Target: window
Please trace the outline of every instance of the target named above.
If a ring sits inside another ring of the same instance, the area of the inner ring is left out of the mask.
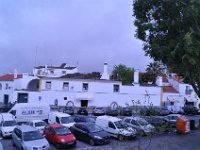
[[[116,129],[113,123],[111,122],[109,122],[108,126],[111,128]]]
[[[68,92],[69,88],[69,83],[68,82],[64,82],[63,85],[63,90],[67,90]]]
[[[22,134],[20,130],[16,128],[15,127],[14,132],[19,139],[23,138],[22,137]]]
[[[54,134],[55,134],[55,132],[53,128],[49,128],[49,133]]]
[[[67,97],[64,97],[64,100],[67,100]]]
[[[82,90],[84,91],[88,91],[89,86],[88,83],[83,83],[83,87]]]
[[[5,87],[6,90],[9,89],[9,84],[7,83],[6,82]]]
[[[58,116],[57,118],[56,116],[56,121],[59,125],[60,123]]]
[[[113,91],[115,92],[119,92],[120,88],[119,90],[119,85],[113,85]]]
[[[190,86],[186,86],[185,94],[190,95],[192,91],[190,88]]]
[[[47,81],[46,84],[46,89],[51,89],[51,82]]]
[[[131,119],[125,119],[126,124],[127,123],[131,123],[130,122]]]

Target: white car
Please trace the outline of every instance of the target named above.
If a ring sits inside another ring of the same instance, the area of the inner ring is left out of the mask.
[[[34,127],[40,131],[40,133],[43,133],[45,126],[47,125],[46,122],[45,122],[41,120],[33,120],[27,123],[27,125],[29,125],[33,127]]]
[[[4,137],[8,137],[11,136],[13,131],[17,124],[15,120],[13,119],[13,115],[12,115],[9,113],[1,113],[0,116],[0,123],[1,121],[0,126],[0,131],[2,135],[3,139]]]
[[[96,118],[95,124],[99,126],[104,129],[104,130],[110,134],[110,136],[117,138],[120,140],[122,140],[126,138],[132,138],[136,137],[136,132],[137,134],[136,130],[130,127],[124,126],[121,119],[117,118],[118,117],[106,116],[100,116]]]

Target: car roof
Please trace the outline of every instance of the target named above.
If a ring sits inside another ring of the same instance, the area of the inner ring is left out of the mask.
[[[36,123],[39,122],[45,122],[42,120],[31,120],[30,122]]]
[[[23,132],[36,131],[37,131],[37,129],[31,126],[27,125],[22,124],[24,125],[17,126],[16,128],[17,128]]]
[[[123,120],[121,119],[116,117],[104,115],[105,116],[100,116],[96,118],[100,118],[105,120],[112,121],[114,121],[112,122]]]
[[[64,125],[58,124],[50,124],[48,126],[53,128],[66,127]]]
[[[52,112],[49,114],[53,114],[60,117],[68,117],[72,115],[70,115],[65,113],[59,112]]]
[[[123,119],[129,119],[138,120],[142,119],[146,120],[144,118],[138,117],[127,117]]]

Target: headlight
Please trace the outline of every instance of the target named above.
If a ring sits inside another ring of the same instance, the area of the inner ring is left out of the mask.
[[[65,139],[61,139],[61,142],[65,142]]]
[[[94,136],[94,138],[99,139],[103,139],[99,136]]]

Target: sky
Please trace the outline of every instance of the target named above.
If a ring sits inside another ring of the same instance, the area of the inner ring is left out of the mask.
[[[13,73],[15,69],[20,73],[31,72],[33,67],[48,64],[46,65],[60,66],[60,64],[65,62],[70,66],[76,66],[80,72],[84,72],[103,71],[103,63],[108,62],[110,73],[112,70],[114,65],[123,64],[130,67],[144,71],[151,60],[146,56],[144,56],[144,52],[142,49],[142,42],[134,37],[135,32],[133,12],[132,11],[132,0],[16,0],[0,0],[0,74],[9,73]]]

